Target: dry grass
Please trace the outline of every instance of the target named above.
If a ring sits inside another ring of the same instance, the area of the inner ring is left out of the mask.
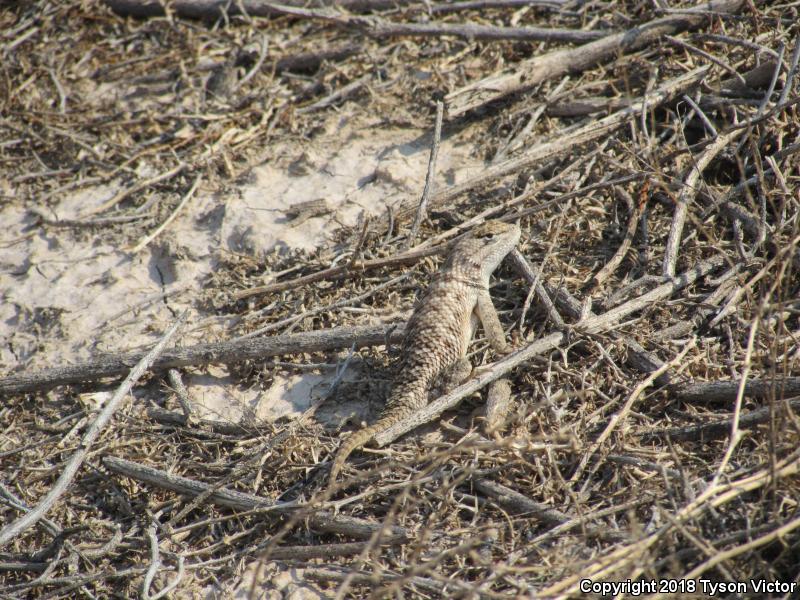
[[[707,27],[675,36],[707,54],[665,40],[567,78],[548,80],[535,90],[445,125],[445,132],[467,132],[490,160],[498,154],[513,157],[544,138],[563,137],[566,152],[432,210],[423,240],[531,189],[545,188],[501,214],[538,207],[522,217],[524,255],[540,264],[545,280],[591,302],[598,313],[659,284],[677,204],[688,201],[676,272],[721,253],[728,266],[668,299],[648,306],[608,332],[589,335],[574,330],[567,347],[527,363],[510,374],[517,405],[502,437],[481,438],[477,397],[432,428],[350,461],[350,476],[363,476],[331,501],[342,514],[407,528],[412,538],[402,545],[383,546],[379,535],[360,547],[330,547],[326,558],[304,558],[290,547],[353,542],[352,538],[307,530],[302,519],[239,512],[202,503],[185,512],[190,499],[107,472],[100,459],[108,454],[170,470],[186,477],[271,498],[308,500],[322,483],[315,465],[335,452],[339,438],[310,419],[303,422],[248,426],[243,434],[160,424],[133,403],[117,416],[48,520],[17,538],[0,554],[0,591],[4,597],[133,597],[141,593],[156,536],[163,564],[148,591],[154,594],[183,570],[176,598],[215,582],[223,586],[265,550],[283,558],[264,573],[292,564],[332,595],[338,585],[340,597],[512,597],[518,594],[574,595],[583,576],[600,581],[691,579],[800,582],[799,419],[779,381],[800,374],[800,195],[798,85],[792,62],[800,34],[796,4],[748,3],[736,16],[709,16]],[[463,41],[451,38],[367,38],[354,30],[306,18],[231,19],[209,23],[180,18],[125,19],[92,2],[18,3],[2,13],[1,169],[23,197],[35,198],[44,216],[51,198],[83,186],[121,180],[137,192],[116,197],[97,218],[131,217],[92,225],[94,234],[133,244],[169,215],[200,172],[223,191],[259,161],[270,141],[282,136],[314,136],[324,109],[299,111],[366,75],[346,104],[352,114],[386,113],[388,122],[430,126],[436,96],[552,48],[550,44]],[[217,271],[198,307],[244,318],[232,337],[254,331],[312,330],[361,323],[365,313],[333,306],[403,274],[403,268],[379,269],[338,282],[303,286],[238,302],[218,290],[256,286],[263,271],[298,268],[286,280],[348,259],[361,236],[360,259],[394,255],[403,248],[407,220],[387,234],[387,222],[372,222],[365,231],[339,231],[339,242],[313,256],[297,253],[269,256],[268,264],[238,256]],[[10,397],[0,406],[2,484],[30,506],[46,493],[74,448],[87,413],[76,393],[59,391]],[[501,9],[433,15],[437,21],[524,25],[618,31],[658,16],[649,2],[591,2],[562,9]],[[775,382],[764,397],[732,396],[723,402],[684,401],[678,388],[660,385],[632,393],[648,376],[627,363],[631,338],[665,363],[686,352],[666,373],[673,384],[749,378]],[[590,144],[569,146],[569,127],[601,118],[693,68],[709,65],[703,81]],[[536,301],[520,324],[528,284],[506,264],[498,271],[492,297],[519,345],[548,333],[554,327]],[[437,262],[428,258],[368,299],[373,313],[390,322],[404,314]],[[382,350],[358,352],[369,378],[339,385],[331,398],[380,397],[391,374]],[[268,386],[273,373],[340,358],[320,355],[287,357],[282,363],[232,365],[241,381]],[[549,523],[521,505],[480,490],[480,481],[497,482],[570,518],[571,527]],[[262,35],[269,36],[271,53],[249,81],[234,91],[207,92],[208,73],[238,66],[240,77],[258,64]],[[362,51],[293,72],[276,60],[354,44]],[[744,75],[780,54],[783,66],[769,98],[770,76],[740,87],[728,69]],[[631,249],[604,282],[591,283],[622,243],[633,215]],[[383,15],[394,22],[421,20],[423,4],[407,4]],[[768,418],[740,430],[736,420],[766,405]],[[720,421],[732,425],[682,436],[675,429]],[[684,183],[704,154],[709,163],[689,194]],[[591,116],[577,116],[572,104],[582,99],[600,106]],[[0,501],[3,524],[21,514],[7,498]],[[738,130],[715,150],[709,124],[721,135]],[[614,187],[595,185],[632,175],[637,176]],[[291,322],[299,307],[320,310]],[[491,360],[480,343],[472,361]],[[630,282],[649,275],[642,288],[625,288]],[[756,184],[736,191],[737,184],[753,176]]]

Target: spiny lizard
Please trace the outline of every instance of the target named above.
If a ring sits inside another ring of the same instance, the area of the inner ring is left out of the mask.
[[[489,293],[489,277],[521,238],[519,225],[490,220],[477,227],[455,243],[446,261],[434,277],[407,324],[401,350],[399,369],[385,408],[377,422],[350,435],[344,442],[335,456],[329,478],[329,486],[333,484],[349,455],[379,433],[426,405],[434,394],[457,385],[470,375],[471,366],[465,355],[479,321],[494,351],[504,353],[510,350]]]

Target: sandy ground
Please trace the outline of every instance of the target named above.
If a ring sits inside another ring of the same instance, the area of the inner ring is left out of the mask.
[[[98,353],[136,350],[153,343],[179,312],[194,305],[193,301],[224,253],[245,254],[258,259],[276,250],[311,249],[328,242],[330,233],[340,225],[354,225],[362,213],[379,216],[400,199],[421,194],[429,156],[429,140],[422,131],[378,129],[375,122],[354,122],[334,114],[327,121],[327,131],[311,145],[284,144],[272,150],[275,158],[255,167],[242,185],[225,196],[209,194],[202,185],[164,232],[138,253],[100,232],[76,228],[35,225],[38,217],[27,209],[37,203],[33,198],[7,203],[0,210],[0,219],[5,225],[0,253],[3,302],[0,306],[0,361],[8,372],[37,369],[87,360]],[[270,420],[307,408],[327,376],[308,374],[279,378],[267,392],[237,388],[223,368],[211,366],[201,373],[187,374],[186,383],[202,417],[236,422],[246,413]],[[115,186],[103,186],[65,195],[46,216],[52,220],[80,219],[118,192]],[[468,176],[479,163],[470,157],[470,148],[456,140],[444,140],[440,150],[437,170],[440,185],[451,185]],[[181,345],[227,339],[234,335],[226,321],[195,311],[184,329]],[[322,199],[332,211],[301,221],[287,218],[287,209],[295,204]]]

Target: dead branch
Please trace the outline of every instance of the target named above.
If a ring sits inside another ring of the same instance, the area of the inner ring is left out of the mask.
[[[361,554],[366,549],[370,546],[370,542],[353,542],[349,543],[342,543],[320,544],[296,546],[277,546],[270,549],[263,556],[263,560],[307,560],[319,558],[332,558],[336,557]]]
[[[697,193],[702,173],[714,157],[744,132],[738,129],[719,136],[711,145],[706,148],[698,158],[692,162],[689,173],[686,177],[676,204],[665,252],[662,272],[664,277],[674,277],[680,241],[689,205]]]
[[[512,353],[500,360],[481,369],[480,375],[469,380],[392,427],[376,435],[374,439],[378,446],[382,447],[415,428],[436,418],[443,412],[456,406],[462,399],[501,377],[513,368],[535,356],[557,348],[567,340],[569,334],[560,332],[551,334],[528,345]],[[629,301],[602,314],[584,319],[575,325],[575,330],[589,333],[599,333],[611,327],[623,318],[669,296],[673,293],[691,284],[699,278],[709,273],[724,263],[724,258],[719,256],[700,263],[685,272],[674,280],[664,284],[645,294]]]
[[[530,147],[518,156],[485,168],[481,174],[437,192],[431,199],[430,207],[436,207],[450,203],[464,193],[502,178],[562,154],[574,151],[576,147],[608,135],[615,129],[623,125],[639,115],[645,105],[642,99],[625,108],[601,119],[583,126],[571,132],[554,135],[550,140]],[[688,72],[666,82],[647,95],[646,109],[650,110],[682,93],[696,85],[704,78],[708,71],[708,67],[702,67]],[[399,211],[399,216],[406,219],[415,209],[410,204]]]
[[[568,0],[467,0],[459,2],[431,4],[429,9],[432,14],[442,14],[467,10],[480,10],[496,8],[520,8],[534,6],[541,8],[549,8],[557,10],[568,4]]]
[[[169,4],[170,10],[183,17],[210,20],[237,15],[243,15],[242,11],[252,17],[265,17],[286,14],[274,6],[290,7],[294,6],[301,7],[311,4],[326,7],[334,6],[352,12],[363,12],[390,9],[407,3],[407,0],[338,0],[334,2],[329,0],[318,0],[312,3],[301,0],[284,0],[279,4],[262,0],[240,0],[233,2],[226,0],[175,0]],[[104,0],[105,4],[119,15],[143,18],[150,17],[165,16],[165,5],[159,0]]]
[[[558,526],[573,521],[572,517],[545,504],[534,501],[522,494],[508,487],[496,482],[490,481],[484,478],[474,478],[472,482],[476,490],[492,498],[498,505],[516,515],[525,515],[535,517],[550,525]],[[625,541],[629,538],[624,533],[611,530],[587,523],[583,523],[583,528],[589,536],[613,542]]]
[[[177,367],[215,363],[234,363],[246,360],[262,360],[267,357],[276,355],[323,351],[354,346],[355,348],[399,342],[402,337],[403,327],[379,325],[341,328],[256,339],[246,339],[176,348],[163,352],[150,366],[150,370],[159,371]],[[89,362],[47,369],[35,373],[13,375],[0,380],[0,395],[49,389],[56,386],[116,376],[126,372],[142,358],[143,353],[125,353],[99,357]]]
[[[405,244],[405,250],[409,249],[415,242],[418,232],[420,226],[427,213],[427,207],[430,196],[433,191],[437,158],[441,139],[441,132],[444,106],[440,99],[436,103],[436,114],[428,165],[424,187],[420,202],[412,226]]]
[[[376,38],[389,37],[430,37],[451,36],[468,40],[495,41],[507,40],[520,41],[533,41],[567,43],[583,43],[602,38],[605,33],[598,31],[593,31],[532,27],[507,27],[480,25],[468,23],[462,24],[436,23],[403,23],[391,22],[375,18],[357,17],[347,19],[346,26],[359,28],[369,35]]]
[[[261,294],[282,291],[325,280],[331,280],[355,275],[379,268],[413,264],[422,258],[443,252],[443,246],[427,247],[410,250],[394,256],[357,262],[353,265],[344,265],[330,268],[283,282],[277,282],[254,288],[238,291],[233,294],[233,298],[238,300]]]
[[[549,284],[539,282],[543,289],[539,295],[541,301],[545,306],[552,320],[555,314],[559,319],[553,319],[557,327],[565,326],[563,321],[550,300],[550,297],[555,298],[555,302],[561,310],[569,315],[572,319],[579,320],[582,316],[582,307],[580,302],[576,299],[565,288],[556,288]],[[656,356],[646,350],[630,336],[622,336],[615,332],[610,335],[623,342],[628,349],[625,362],[642,373],[648,374],[659,369],[664,363]],[[510,253],[509,257],[517,271],[525,277],[529,284],[536,280],[536,274],[524,255],[515,249]],[[665,373],[655,380],[660,386],[669,383],[669,376]],[[587,316],[595,316],[591,310]]]
[[[89,210],[82,215],[84,219],[93,216],[117,205],[129,196],[158,183],[171,179],[189,167],[186,163],[181,163],[176,166],[155,176],[139,182],[118,192],[111,198],[100,205]]]
[[[669,389],[670,394],[686,402],[707,403],[728,402],[736,399],[740,382],[736,380],[729,381],[703,382],[687,382],[673,385]],[[778,377],[774,380],[756,379],[748,379],[745,384],[744,395],[748,397],[782,399],[800,395],[800,377]]]
[[[499,74],[491,75],[448,94],[446,104],[449,118],[453,118],[508,95],[530,89],[544,81],[570,73],[578,73],[605,61],[615,58],[621,54],[637,50],[655,42],[665,35],[699,27],[709,23],[706,11],[722,13],[735,13],[746,3],[742,0],[713,0],[679,14],[659,18],[621,33],[617,33],[573,49],[561,50],[538,56],[514,65]]]
[[[319,20],[341,27],[357,29],[374,38],[393,37],[428,37],[451,36],[471,40],[497,41],[502,40],[583,43],[603,37],[603,32],[535,27],[503,27],[472,24],[426,23],[396,23],[376,17],[363,17],[351,15],[328,8],[324,9],[305,8],[301,6],[292,6],[288,3],[256,1],[244,2],[246,13],[251,16],[273,16],[280,15]],[[233,15],[237,3],[217,2],[210,0],[180,0],[171,4],[171,9],[181,16],[208,18],[217,18],[225,8]],[[107,5],[118,14],[142,16],[152,16],[158,3],[147,0],[105,0]]]
[[[359,571],[315,567],[304,569],[304,576],[321,582],[338,581],[348,581],[373,587],[378,583],[386,583],[401,582],[427,592],[447,597],[453,589],[471,593],[475,593],[474,586],[458,580],[448,579],[446,583],[425,577],[400,575],[385,572],[380,575],[380,579],[376,583],[376,575]]]
[[[599,287],[610,275],[614,273],[624,259],[631,245],[643,211],[645,206],[645,202],[641,202],[637,205],[633,207],[623,240],[616,252],[603,268],[593,276],[593,287]],[[628,194],[624,190],[620,189],[621,192]]]
[[[208,492],[208,502],[237,510],[247,510],[262,509],[266,512],[274,512],[281,515],[292,514],[307,507],[297,504],[282,504],[263,497],[224,488],[214,490],[212,485],[176,475],[128,460],[108,456],[103,458],[103,464],[114,472],[157,487],[193,497]],[[384,526],[361,519],[316,510],[307,517],[310,528],[320,531],[352,536],[357,538],[368,539],[377,531],[381,531]],[[397,543],[410,538],[408,533],[403,527],[395,526],[390,529],[390,535],[381,540],[385,542]]]
[[[731,433],[733,417],[725,419],[686,427],[679,427],[639,433],[647,438],[662,437],[668,437],[674,440],[698,440],[705,437],[723,437]],[[779,418],[777,414],[780,409],[781,404],[774,407],[767,406],[749,412],[738,417],[738,428],[751,428],[768,421],[774,415]],[[787,406],[793,410],[800,410],[800,398],[786,401]]]
[[[135,384],[161,353],[188,315],[186,310],[167,330],[155,346],[141,358],[118,388],[113,397],[109,399],[83,436],[79,447],[68,460],[56,482],[39,504],[23,516],[0,530],[0,548],[31,527],[48,512],[67,489],[87,455],[91,447]]]
[[[359,44],[346,44],[342,46],[328,49],[322,49],[317,52],[309,52],[290,55],[277,60],[274,64],[275,73],[281,73],[285,71],[296,72],[312,72],[317,70],[325,61],[332,62],[339,61],[361,53],[363,50],[363,45]]]

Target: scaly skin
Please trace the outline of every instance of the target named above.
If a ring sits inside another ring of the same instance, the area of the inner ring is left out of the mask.
[[[334,459],[329,478],[329,486],[332,486],[350,454],[368,442],[372,437],[405,418],[427,404],[436,382],[456,371],[462,371],[468,346],[480,321],[492,347],[500,353],[508,350],[503,331],[488,292],[490,276],[506,256],[516,245],[520,237],[520,226],[496,221],[488,221],[474,229],[455,244],[444,264],[435,276],[413,313],[407,325],[401,351],[401,363],[385,408],[377,422],[350,435],[342,444]]]

